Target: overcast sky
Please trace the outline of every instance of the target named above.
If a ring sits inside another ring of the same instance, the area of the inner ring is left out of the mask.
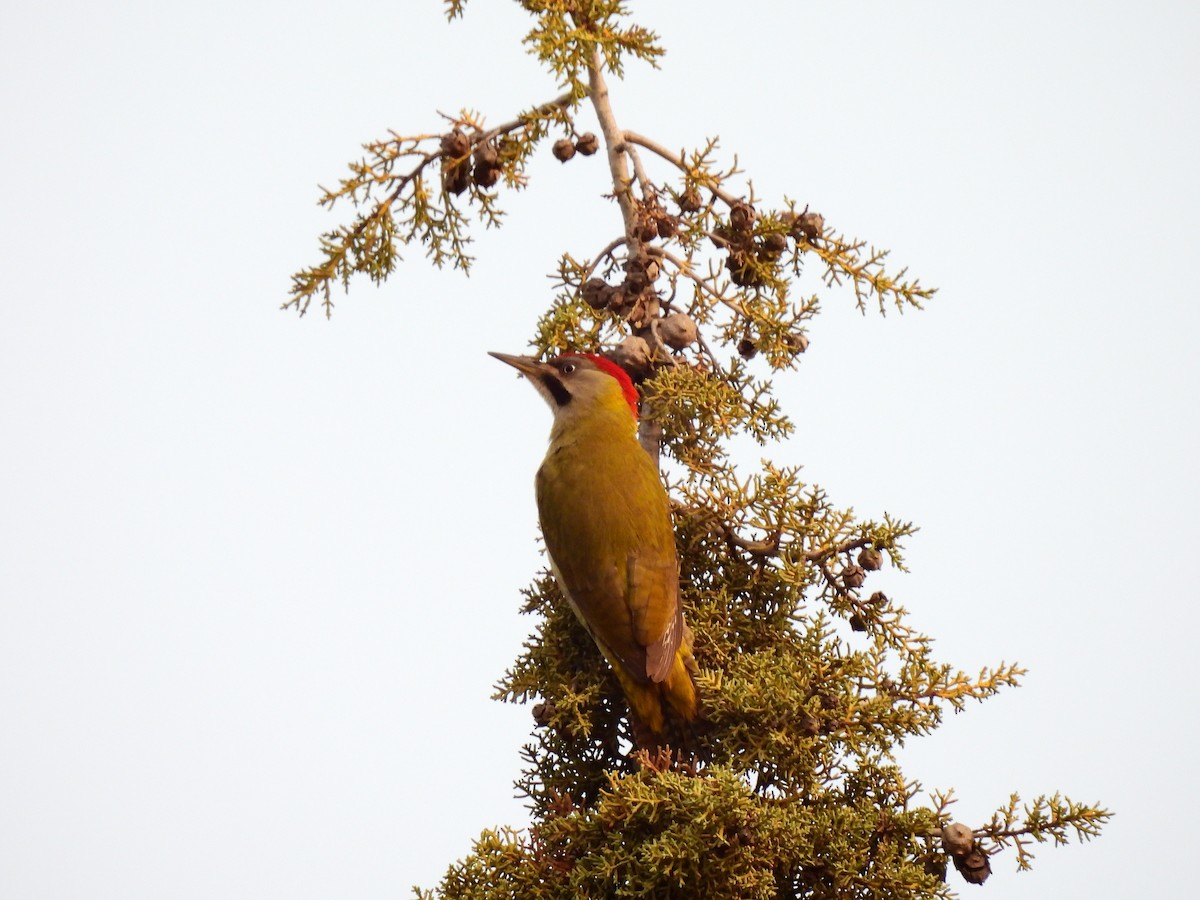
[[[142,3],[8,3],[0,14],[0,259],[0,873],[0,898],[390,898],[435,881],[483,827],[526,821],[512,788],[531,713],[487,700],[533,623],[518,616],[519,593],[538,568],[532,483],[550,421],[541,401],[484,351],[522,352],[551,290],[546,275],[562,250],[591,257],[619,228],[599,156],[561,165],[544,153],[501,232],[480,233],[473,276],[432,270],[417,250],[384,288],[357,283],[330,320],[280,311],[292,271],[316,261],[316,235],[348,216],[316,208],[317,183],[333,184],[363,142],[387,133],[440,131],[436,110],[481,109],[495,124],[558,90],[518,44],[529,22],[515,3],[469,3],[465,21],[446,25],[438,1]],[[995,858],[989,898],[1180,896],[1193,892],[1197,506],[1196,208],[1200,208],[1200,13],[1193,3],[638,4],[669,50],[659,72],[635,63],[612,94],[620,123],[679,148],[718,133],[769,201],[787,195],[880,247],[940,292],[924,313],[860,317],[847,290],[828,293],[801,368],[780,382],[797,434],[769,451],[866,518],[888,512],[922,525],[909,547],[910,576],[878,575],[950,662],[969,671],[1015,659],[1029,668],[1026,686],[966,712],[903,751],[906,772],[930,788],[957,788],[957,818],[977,826],[1015,790],[1027,797],[1058,790],[1118,812],[1101,841],[1039,853],[1034,873],[1016,874],[1012,853]]]

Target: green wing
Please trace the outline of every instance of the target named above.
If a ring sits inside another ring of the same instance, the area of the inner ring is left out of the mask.
[[[578,444],[551,450],[537,475],[537,496],[543,534],[557,580],[578,616],[613,664],[619,664],[638,680],[662,681],[668,675],[682,637],[683,627],[678,584],[678,566],[667,495],[650,459],[630,436],[630,453],[619,453],[614,466],[595,458],[614,455],[581,453]]]

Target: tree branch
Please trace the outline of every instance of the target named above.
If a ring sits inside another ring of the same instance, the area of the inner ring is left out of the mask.
[[[686,174],[692,174],[691,170],[682,157],[674,153],[662,145],[640,134],[626,130],[623,138],[630,143],[640,146],[654,153],[670,163]],[[712,191],[714,195],[730,206],[740,201],[738,198],[721,189],[717,181],[706,179],[703,183],[706,188]]]
[[[641,248],[641,242],[637,234],[636,224],[637,214],[636,203],[631,190],[632,182],[628,169],[624,134],[617,124],[610,102],[608,88],[602,70],[603,60],[598,46],[593,49],[593,57],[589,67],[589,95],[605,140],[608,161],[614,189],[614,194],[621,212],[631,256],[637,256]]]
[[[571,107],[578,100],[569,92],[561,95],[534,108],[531,113],[526,113],[515,119],[488,130],[480,135],[476,143],[493,139],[498,136],[509,133],[528,124],[528,119],[531,114],[539,117],[553,112],[557,109],[565,109]]]

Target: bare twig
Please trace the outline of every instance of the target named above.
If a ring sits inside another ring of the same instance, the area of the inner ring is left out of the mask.
[[[873,541],[869,538],[861,537],[831,545],[827,545],[805,553],[804,558],[811,562],[822,562],[836,555],[871,545]]]
[[[589,80],[590,98],[604,137],[615,196],[622,214],[627,242],[631,256],[637,256],[642,247],[636,231],[637,208],[631,189],[632,181],[628,170],[624,134],[617,124],[610,102],[607,84],[603,75],[603,59],[598,45],[593,51],[593,58],[589,68]]]
[[[631,160],[636,178],[642,191],[643,199],[647,200],[654,195],[654,189],[643,166],[640,156],[630,141],[625,143],[625,151]]]
[[[698,330],[696,341],[704,354],[715,370],[720,370],[721,366],[717,358],[711,348],[705,340],[702,334]]]
[[[626,243],[626,238],[622,236],[612,241],[596,255],[580,278],[581,285],[590,279],[593,275],[601,260],[607,257],[611,258],[614,251],[619,247]]]
[[[576,102],[576,98],[569,92],[561,95],[534,108],[533,114],[537,116],[544,115],[558,109],[565,109],[571,106]],[[479,140],[484,141],[492,139],[502,134],[506,134],[528,124],[528,114],[502,124],[486,131],[480,136]]]
[[[741,317],[749,318],[745,310],[739,302],[730,299],[714,289],[707,281],[696,273],[688,260],[680,258],[664,248],[650,247],[648,252],[652,256],[660,257],[670,262],[680,273],[694,282],[706,293],[715,300],[724,305]]]
[[[683,158],[651,139],[632,131],[624,131],[624,137],[628,142],[642,147],[654,153],[670,163],[686,174],[691,171]],[[704,181],[704,186],[725,203],[729,205],[739,202],[738,198],[720,188],[719,183],[714,179]]]

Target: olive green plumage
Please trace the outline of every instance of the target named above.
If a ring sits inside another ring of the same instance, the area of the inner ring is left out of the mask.
[[[679,741],[680,725],[698,718],[690,632],[684,624],[679,596],[679,569],[667,495],[654,463],[636,440],[636,394],[624,373],[607,360],[583,355],[566,355],[546,364],[520,357],[492,354],[526,374],[555,412],[549,448],[536,477],[537,502],[544,540],[560,588],[614,670],[629,703],[638,743],[655,746]]]

